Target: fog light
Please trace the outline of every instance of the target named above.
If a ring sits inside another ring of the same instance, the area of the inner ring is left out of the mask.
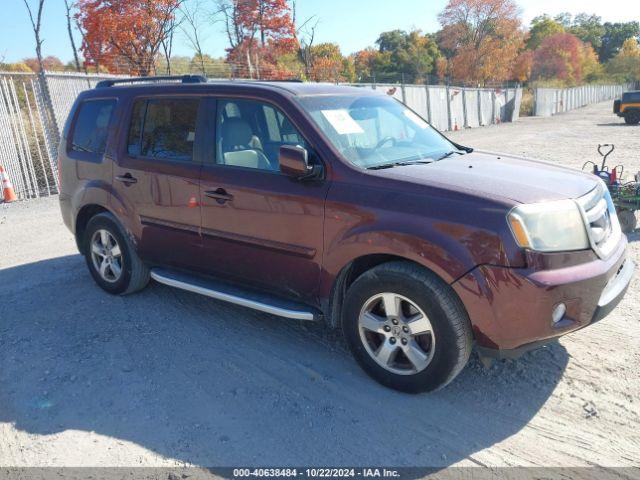
[[[552,320],[554,325],[558,324],[564,317],[566,313],[566,306],[563,302],[555,307],[552,313]]]

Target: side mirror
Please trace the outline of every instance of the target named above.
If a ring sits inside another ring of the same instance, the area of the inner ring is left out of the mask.
[[[303,179],[315,175],[315,169],[308,164],[308,153],[306,149],[300,146],[282,145],[279,151],[279,162],[281,172],[295,179]]]

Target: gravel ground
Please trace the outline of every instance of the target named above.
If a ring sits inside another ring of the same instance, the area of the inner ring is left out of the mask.
[[[502,362],[485,371],[476,358],[449,387],[435,394],[412,396],[390,391],[369,380],[351,359],[340,339],[317,325],[304,325],[239,308],[156,284],[136,295],[123,298],[109,296],[95,285],[60,218],[56,198],[0,206],[0,466],[114,466],[345,465],[444,466],[452,465],[525,466],[640,466],[640,333],[638,326],[640,283],[635,279],[624,301],[610,317],[545,349],[532,352],[517,361]],[[628,127],[610,113],[609,102],[552,118],[527,118],[512,124],[454,133],[455,140],[481,148],[528,155],[579,167],[585,159],[597,159],[594,146],[599,142],[617,143],[615,159],[633,170],[640,169],[640,127]],[[639,236],[631,235],[631,254],[640,261]]]

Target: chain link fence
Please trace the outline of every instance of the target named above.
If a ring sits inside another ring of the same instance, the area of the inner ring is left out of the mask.
[[[58,177],[55,163],[58,138],[54,120],[50,114],[51,110],[47,103],[46,82],[42,76],[31,74],[0,74],[0,163],[5,169],[20,200],[58,193]]]
[[[80,92],[93,87],[99,81],[114,76],[90,75],[67,73],[48,73],[40,74],[9,72],[0,72],[0,163],[5,169],[14,187],[18,199],[29,199],[58,193],[57,151],[60,135],[70,109]]]

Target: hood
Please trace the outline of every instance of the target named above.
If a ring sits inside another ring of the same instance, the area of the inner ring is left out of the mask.
[[[456,155],[434,163],[395,167],[376,171],[375,173],[390,178],[419,185],[426,185],[467,192],[487,198],[506,199],[521,203],[530,203],[559,200],[570,198],[574,199],[586,194],[597,186],[598,178],[590,174],[540,161],[527,159],[519,157],[481,152],[473,152],[460,156]]]

